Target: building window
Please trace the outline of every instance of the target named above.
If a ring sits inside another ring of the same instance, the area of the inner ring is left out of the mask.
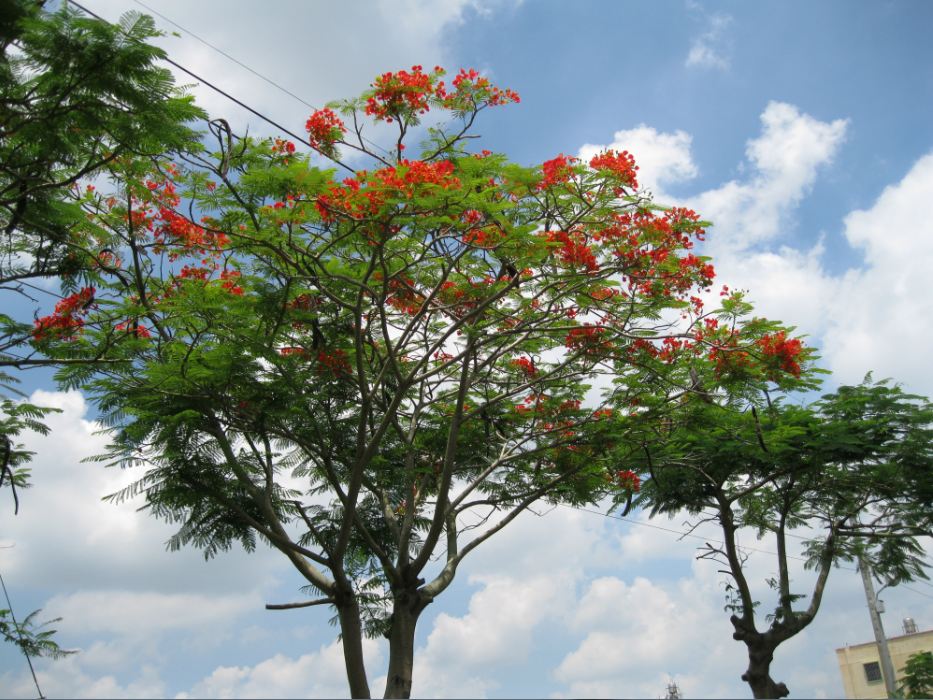
[[[872,662],[863,664],[866,679],[868,683],[882,682],[882,676],[880,666],[878,662]]]

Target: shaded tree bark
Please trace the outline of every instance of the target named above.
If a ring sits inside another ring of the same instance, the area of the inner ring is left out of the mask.
[[[342,646],[351,698],[371,698],[366,672],[362,644],[363,638],[359,605],[355,596],[339,596],[336,604],[342,639]]]
[[[412,588],[394,592],[394,604],[389,635],[389,664],[384,698],[410,698],[411,694],[415,633],[417,622],[421,614],[432,599],[416,588]]]

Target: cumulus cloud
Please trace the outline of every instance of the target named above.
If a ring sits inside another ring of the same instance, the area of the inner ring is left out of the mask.
[[[933,344],[933,296],[930,292],[929,271],[933,266],[933,219],[929,196],[933,189],[933,152],[919,159],[901,181],[886,188],[869,209],[854,211],[844,219],[845,237],[852,246],[864,253],[865,266],[849,270],[839,282],[839,292],[827,316],[828,328],[823,339],[825,360],[841,381],[858,382],[867,371],[874,370],[877,377],[891,377],[908,383],[911,389],[933,396],[933,383],[925,350]]]
[[[195,684],[190,691],[177,694],[175,698],[202,697],[227,698],[292,698],[315,697],[343,697],[348,692],[342,647],[339,641],[321,647],[318,651],[292,658],[282,654],[277,654],[253,666],[219,666],[208,676]],[[364,659],[368,668],[379,667],[382,663],[381,645],[375,641],[366,639],[363,644]],[[378,693],[379,688],[371,681],[371,689]]]
[[[710,248],[714,253],[723,252],[738,253],[757,244],[772,240],[790,224],[792,214],[811,189],[820,169],[830,164],[844,140],[848,124],[846,119],[823,122],[802,112],[794,105],[771,101],[761,115],[762,133],[747,143],[746,152],[750,173],[744,180],[733,180],[689,198],[691,204],[707,218],[715,222]]]
[[[729,38],[726,31],[733,21],[731,15],[716,13],[706,19],[706,29],[693,40],[685,62],[685,67],[694,67],[724,70],[728,69],[730,65],[729,50]]]
[[[482,588],[471,596],[467,613],[458,617],[441,612],[436,618],[426,643],[416,654],[414,674],[413,695],[425,697],[473,697],[484,696],[498,685],[497,679],[507,670],[528,662],[536,641],[535,633],[546,620],[566,613],[574,599],[574,580],[578,573],[565,569],[550,575],[521,576],[496,574],[470,576],[471,585],[481,584]]]

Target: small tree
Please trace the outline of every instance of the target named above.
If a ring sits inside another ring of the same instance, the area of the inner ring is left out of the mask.
[[[725,565],[729,578],[727,604],[736,639],[745,643],[750,663],[742,678],[749,683],[755,698],[778,698],[789,694],[786,685],[770,678],[770,667],[776,648],[808,626],[817,615],[830,571],[837,563],[862,557],[891,584],[926,577],[918,537],[929,536],[932,525],[929,504],[914,485],[923,483],[928,495],[933,461],[933,405],[885,383],[843,387],[807,408],[772,399],[760,381],[768,378],[767,360],[781,342],[773,339],[759,343],[760,358],[732,356],[729,361],[707,368],[710,382],[717,381],[725,393],[686,403],[662,433],[646,444],[646,466],[651,475],[641,496],[653,513],[686,510],[720,526],[723,544],[706,543],[699,556]],[[775,536],[777,577],[767,581],[777,599],[773,610],[762,618],[744,567],[746,557],[735,540],[739,528],[754,528],[760,538],[767,534]],[[792,585],[788,562],[788,538],[795,529],[805,534],[806,567],[817,574],[808,596]],[[749,392],[757,392],[759,401],[749,401]],[[737,397],[742,387],[747,398]]]
[[[906,698],[910,699],[919,698],[928,698],[933,696],[933,652],[925,651],[911,655],[906,662],[901,672],[902,679],[897,690]]]
[[[586,163],[561,155],[536,167],[520,167],[489,151],[468,152],[474,120],[483,110],[519,100],[472,71],[462,71],[449,84],[418,67],[380,76],[362,97],[312,113],[307,125],[312,147],[336,160],[340,148],[358,150],[374,164],[343,179],[312,166],[289,142],[221,141],[216,155],[153,168],[134,162],[113,163],[125,189],[110,196],[87,195],[89,256],[113,255],[57,313],[35,321],[34,345],[54,358],[107,357],[111,364],[67,367],[65,384],[86,387],[117,431],[111,458],[146,472],[116,499],[142,495],[153,514],[182,524],[170,545],[196,544],[209,556],[238,542],[252,549],[258,536],[285,555],[320,596],[297,605],[330,604],[338,615],[351,695],[369,696],[361,636],[382,634],[389,638],[387,697],[407,697],[411,691],[415,628],[421,612],[450,585],[464,557],[541,499],[580,502],[610,484],[630,494],[634,483],[613,465],[631,456],[623,435],[630,421],[612,407],[651,401],[659,387],[668,388],[675,355],[710,350],[694,331],[678,331],[679,317],[702,313],[698,292],[712,284],[713,267],[689,250],[705,232],[697,214],[685,209],[660,209],[638,194],[634,160],[628,153],[604,152]],[[395,125],[399,132],[390,153],[371,151],[362,136],[365,117]],[[412,130],[429,109],[446,111],[452,120],[447,127],[428,129],[418,159],[408,160]]]

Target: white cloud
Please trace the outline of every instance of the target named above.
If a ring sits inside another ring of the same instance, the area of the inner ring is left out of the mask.
[[[695,38],[691,46],[685,62],[685,67],[697,67],[724,70],[728,69],[730,65],[728,36],[726,30],[732,22],[732,17],[725,14],[717,13],[707,18],[707,29]]]
[[[858,382],[867,371],[874,370],[876,378],[891,377],[904,382],[913,390],[933,396],[933,377],[930,373],[927,349],[933,345],[933,296],[930,292],[930,271],[933,267],[933,208],[930,194],[933,190],[933,152],[919,159],[901,181],[886,188],[870,209],[851,212],[845,219],[845,237],[852,246],[864,252],[865,266],[848,271],[840,281],[840,290],[827,317],[828,328],[824,337],[825,361],[841,381]]]
[[[690,205],[715,224],[711,237],[710,248],[715,256],[720,252],[736,253],[757,244],[772,240],[790,226],[793,212],[813,186],[819,169],[831,163],[845,137],[848,121],[843,119],[823,122],[801,112],[794,105],[770,101],[761,116],[762,134],[747,143],[746,153],[752,174],[743,181],[732,180],[718,187],[689,198]]]
[[[347,693],[347,683],[341,642],[335,642],[321,647],[318,651],[295,658],[277,654],[253,666],[219,666],[211,674],[194,685],[189,693],[180,693],[175,697],[259,698],[344,697]],[[368,668],[382,666],[382,651],[379,643],[373,640],[364,640],[363,646],[364,658]],[[379,687],[371,683],[371,690],[379,692]]]
[[[722,594],[708,576],[665,585],[638,577],[630,584],[614,576],[594,579],[576,608],[573,625],[576,630],[586,630],[586,636],[575,649],[565,656],[554,672],[555,678],[568,686],[569,696],[626,697],[651,697],[660,692],[668,675],[697,672],[693,662],[702,648],[704,682],[701,688],[690,687],[693,683],[677,678],[682,690],[709,696],[730,687],[735,689],[742,659],[731,636],[731,626],[715,604]],[[718,675],[728,680],[722,684],[714,680]]]
[[[218,627],[248,611],[262,608],[263,602],[258,593],[225,595],[187,594],[166,594],[155,592],[117,591],[82,591],[74,594],[53,597],[45,606],[45,611],[51,616],[65,618],[68,628],[79,628],[87,632],[94,632],[125,636],[148,636],[172,630],[199,630],[208,626]]]

